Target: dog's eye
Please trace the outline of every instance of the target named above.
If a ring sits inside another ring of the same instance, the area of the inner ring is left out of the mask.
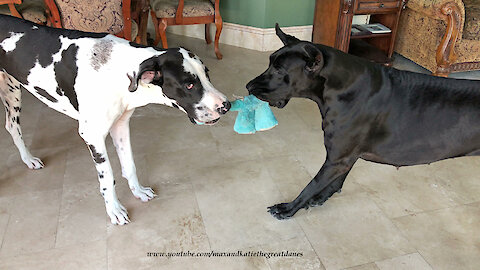
[[[189,90],[191,90],[194,86],[194,84],[192,83],[187,83],[186,85],[185,83],[185,88]]]

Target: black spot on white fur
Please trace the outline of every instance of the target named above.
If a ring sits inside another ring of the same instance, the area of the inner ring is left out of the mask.
[[[41,96],[52,102],[58,102],[58,100],[54,97],[50,95],[47,91],[37,86],[34,87],[34,88],[40,96]]]
[[[90,144],[88,146],[91,152],[92,157],[95,163],[97,163],[97,164],[105,162],[105,158],[101,155],[103,154],[97,152],[95,146]]]
[[[68,98],[72,106],[78,111],[79,107],[77,97],[74,88],[75,81],[77,76],[78,68],[76,64],[78,46],[71,44],[68,49],[62,52],[61,57],[62,55],[61,61],[54,64],[55,78],[59,87],[61,92]]]

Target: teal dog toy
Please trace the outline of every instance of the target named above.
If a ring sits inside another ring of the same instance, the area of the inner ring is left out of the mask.
[[[261,131],[268,130],[278,125],[278,122],[269,106],[267,102],[262,101],[258,99],[254,95],[250,95],[243,98],[244,99],[239,99],[232,102],[231,111],[239,111],[234,126],[234,131],[240,134],[253,134],[257,131]]]

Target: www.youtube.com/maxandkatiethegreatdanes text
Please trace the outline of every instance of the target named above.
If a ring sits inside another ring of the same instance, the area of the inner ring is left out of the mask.
[[[303,257],[303,252],[280,251],[276,252],[254,251],[239,251],[233,252],[219,252],[215,251],[203,252],[193,252],[189,251],[171,252],[147,252],[147,257],[152,257],[165,258],[169,259],[173,257],[206,257],[210,258],[214,257],[264,257],[267,259],[278,257]]]

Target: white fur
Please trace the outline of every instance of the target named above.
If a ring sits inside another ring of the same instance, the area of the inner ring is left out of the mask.
[[[10,32],[10,37],[3,40],[0,44],[0,45],[4,51],[8,52],[7,53],[12,51],[16,48],[16,44],[20,39],[20,38],[24,36],[24,33],[18,33]]]
[[[130,81],[126,74],[133,76],[143,61],[149,58],[165,53],[151,48],[140,48],[132,47],[127,41],[110,35],[100,39],[85,38],[71,39],[64,37],[60,37],[61,49],[53,55],[53,63],[44,68],[37,62],[28,75],[27,82],[24,87],[48,106],[79,121],[78,132],[90,148],[95,161],[95,155],[99,156],[106,161],[95,164],[99,176],[100,190],[104,198],[107,213],[113,224],[127,224],[129,220],[126,210],[118,200],[115,190],[115,182],[105,144],[105,138],[109,133],[113,139],[122,167],[122,175],[127,179],[133,195],[143,201],[147,201],[156,196],[151,188],[141,186],[138,180],[130,144],[130,137],[128,125],[130,117],[135,108],[152,103],[163,104],[169,106],[178,105],[177,101],[165,97],[161,87],[151,84],[146,84],[140,81],[136,91],[130,92],[128,88]],[[54,64],[61,61],[62,53],[72,44],[78,46],[76,65],[78,69],[74,87],[80,110],[76,111],[67,97],[57,94],[56,90],[58,86],[55,77]],[[207,79],[202,64],[198,60],[190,58],[186,50],[179,49],[183,56],[185,69],[199,77],[206,92],[201,103],[214,113],[218,114],[215,109],[226,100],[225,96],[216,90]],[[7,128],[12,135],[25,163],[30,167],[39,168],[43,167],[43,163],[29,153],[23,142],[20,129],[16,132],[17,125]],[[99,42],[112,43],[111,50],[108,60],[95,68],[91,62],[95,47]],[[8,52],[14,50],[17,42],[24,35],[20,33],[11,33],[11,37],[4,40],[0,44],[4,50]],[[59,102],[52,102],[37,93],[35,86],[43,89]],[[0,96],[12,98],[14,93],[0,91]],[[15,79],[5,72],[0,71],[0,77]],[[20,90],[14,94],[20,96]],[[7,116],[7,124],[11,122]],[[16,85],[21,84],[15,80]],[[183,108],[178,108],[185,112]]]
[[[200,101],[199,105],[205,107],[212,118],[219,118],[220,114],[217,112],[217,108],[222,105],[222,103],[228,99],[214,87],[207,77],[204,68],[204,66],[199,59],[194,58],[190,57],[189,53],[184,49],[180,47],[180,53],[182,53],[184,59],[183,62],[183,66],[186,71],[198,77],[202,85],[205,90],[203,97]],[[196,115],[201,115],[202,113],[198,110],[196,110]]]

